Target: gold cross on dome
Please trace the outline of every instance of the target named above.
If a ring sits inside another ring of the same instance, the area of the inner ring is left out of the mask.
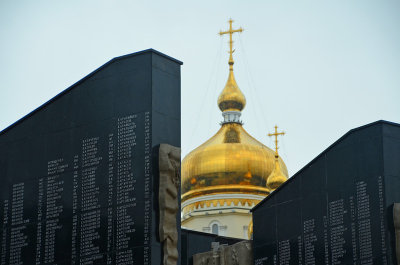
[[[232,55],[235,50],[233,50],[233,42],[232,37],[233,33],[239,32],[239,33],[243,32],[243,29],[241,27],[238,29],[234,30],[232,27],[233,20],[231,19],[227,22],[229,22],[229,30],[225,31],[221,31],[220,30],[219,35],[229,34],[230,38],[229,45],[230,43],[230,49],[229,53],[230,55],[229,60],[230,70],[233,70],[233,66],[234,62],[233,57]]]
[[[277,157],[278,155],[278,148],[279,150],[278,143],[278,136],[280,135],[284,135],[285,133],[284,131],[280,132],[278,132],[277,128],[279,127],[277,126],[273,127],[275,128],[275,133],[269,133],[268,136],[275,136],[275,153]]]

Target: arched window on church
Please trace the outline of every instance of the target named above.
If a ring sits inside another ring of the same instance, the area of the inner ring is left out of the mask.
[[[213,224],[212,227],[212,233],[218,235],[219,233],[219,231],[218,224]]]

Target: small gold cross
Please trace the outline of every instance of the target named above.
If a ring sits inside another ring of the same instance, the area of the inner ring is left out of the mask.
[[[219,35],[229,34],[230,38],[229,45],[230,43],[230,49],[229,53],[230,55],[229,62],[228,62],[230,66],[230,70],[234,71],[233,70],[233,66],[234,62],[233,57],[232,55],[235,50],[233,50],[233,42],[232,37],[233,33],[239,32],[239,33],[243,32],[243,30],[240,26],[240,28],[236,30],[232,29],[232,26],[233,20],[231,19],[228,21],[230,26],[229,25],[229,30],[225,31],[221,31],[220,30]]]
[[[275,152],[278,157],[278,136],[280,135],[284,135],[285,133],[284,131],[280,132],[277,131],[277,128],[279,127],[275,126],[275,133],[269,133],[268,136],[275,136]]]

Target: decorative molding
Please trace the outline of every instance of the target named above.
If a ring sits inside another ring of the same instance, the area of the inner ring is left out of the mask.
[[[223,201],[204,201],[191,204],[187,206],[182,209],[183,219],[200,214],[201,215],[207,214],[224,213],[249,213],[250,208],[251,209],[260,202],[260,200],[238,199],[231,199]]]
[[[200,188],[184,193],[181,197],[183,203],[190,199],[197,197],[202,197],[207,195],[224,194],[239,194],[256,195],[261,196],[264,198],[269,195],[271,191],[270,188],[251,185],[230,184],[232,185],[219,185],[207,187]]]
[[[245,209],[249,210],[256,205],[262,200],[264,199],[264,196],[251,194],[243,194],[221,194],[207,195],[200,197],[190,199],[182,203],[182,212],[185,218],[190,214],[194,212],[200,211],[202,212],[206,211],[221,210],[232,210]]]
[[[240,193],[224,193],[226,194],[221,194],[205,195],[200,197],[189,199],[182,203],[182,207],[184,207],[195,202],[210,200],[230,199],[234,198],[239,199],[245,199],[262,200],[266,197],[265,196],[259,195]]]

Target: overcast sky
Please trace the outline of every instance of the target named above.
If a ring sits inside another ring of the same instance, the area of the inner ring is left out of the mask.
[[[235,73],[237,82],[247,99],[247,105],[243,111],[244,128],[257,139],[273,149],[273,142],[267,135],[276,124],[288,133],[280,139],[281,155],[292,175],[350,129],[381,119],[400,123],[400,1],[396,0],[280,1],[139,1],[81,1],[0,0],[0,130],[2,130],[114,57],[149,48],[153,48],[184,62],[182,69],[182,150],[184,156],[218,131],[222,117],[217,105],[217,98],[224,86],[228,73],[228,37],[221,38],[217,33],[228,28],[227,20],[231,17],[235,20],[234,27],[242,27],[246,30],[239,36],[235,36]]]

